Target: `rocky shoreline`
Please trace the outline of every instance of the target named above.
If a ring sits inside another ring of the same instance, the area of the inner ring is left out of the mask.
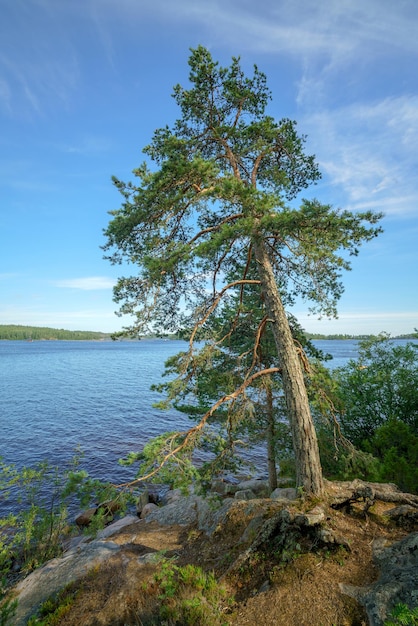
[[[400,493],[394,485],[377,485],[356,481],[348,483],[327,483],[327,494],[323,501],[313,502],[301,499],[295,489],[282,486],[269,495],[267,481],[255,479],[234,484],[222,481],[214,482],[211,497],[204,498],[193,493],[185,496],[178,490],[168,490],[161,505],[149,501],[149,494],[145,493],[138,504],[138,515],[127,515],[101,530],[93,541],[83,534],[67,543],[63,555],[47,563],[19,583],[14,590],[19,602],[14,624],[23,626],[41,603],[67,585],[85,576],[94,568],[98,569],[121,558],[127,569],[134,568],[137,579],[141,577],[141,569],[156,563],[161,552],[174,551],[177,556],[190,548],[190,539],[184,539],[184,533],[195,533],[203,543],[218,541],[220,547],[230,531],[231,520],[237,519],[236,534],[228,548],[232,556],[230,562],[220,568],[215,557],[211,557],[224,580],[234,579],[252,563],[256,554],[268,554],[269,546],[274,544],[276,552],[287,550],[290,538],[294,545],[305,545],[307,551],[342,548],[348,553],[354,549],[352,536],[341,531],[341,524],[356,518],[367,519],[373,507],[384,504],[384,522],[381,536],[373,541],[373,561],[379,573],[377,580],[363,588],[343,581],[339,588],[341,593],[352,598],[364,607],[371,626],[382,626],[391,606],[401,601],[411,607],[418,605],[418,497]],[[262,590],[271,590],[271,584],[267,579]],[[100,624],[118,623],[110,620],[93,622]],[[384,524],[393,526],[389,533]]]

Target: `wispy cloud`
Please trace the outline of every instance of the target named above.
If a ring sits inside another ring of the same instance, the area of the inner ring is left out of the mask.
[[[345,190],[351,208],[363,209],[367,207],[383,210],[389,214],[410,215],[418,213],[418,196],[415,174],[418,169],[418,155],[416,151],[418,140],[418,97],[401,96],[396,98],[389,98],[380,102],[347,106],[332,110],[325,110],[306,116],[303,122],[321,165],[321,169],[327,176],[330,183]]]
[[[319,320],[305,313],[301,313],[297,314],[298,320],[308,332],[316,332],[326,334],[338,333],[359,334],[377,334],[381,332],[387,332],[395,335],[412,333],[418,325],[418,311],[376,312],[341,312],[336,319],[325,319]]]
[[[107,289],[111,289],[115,285],[116,281],[111,278],[100,276],[94,276],[90,277],[87,277],[68,279],[53,281],[54,286],[61,288],[67,288],[88,291]]]
[[[56,105],[67,105],[70,95],[76,87],[79,77],[79,64],[75,47],[68,33],[68,23],[65,19],[65,10],[54,11],[51,1],[41,2],[37,0],[20,1],[16,0],[11,6],[5,7],[0,32],[2,47],[0,58],[0,70],[2,74],[0,93],[0,108],[12,115],[43,114]]]
[[[5,109],[12,110],[19,98],[23,98],[36,111],[41,110],[48,93],[65,102],[76,87],[83,71],[84,60],[79,44],[83,35],[89,37],[89,44],[105,55],[109,67],[115,68],[122,24],[125,39],[138,37],[138,29],[146,19],[168,24],[179,23],[183,25],[199,27],[206,42],[212,42],[235,54],[257,53],[290,57],[301,65],[301,74],[299,82],[301,100],[314,97],[332,77],[340,74],[342,66],[356,73],[375,60],[395,54],[418,54],[418,39],[416,35],[418,4],[413,0],[403,0],[401,7],[392,0],[335,0],[314,3],[308,0],[264,0],[257,6],[248,0],[209,0],[203,3],[192,0],[156,0],[146,3],[135,0],[85,0],[82,4],[55,0],[15,0],[1,31],[3,52],[0,63],[4,73],[0,87],[0,101]],[[5,25],[13,19],[13,38],[9,35]],[[81,34],[76,41],[69,35],[75,28]],[[34,41],[34,33],[41,34],[42,41]]]
[[[93,155],[110,151],[111,146],[110,141],[106,138],[95,136],[86,136],[76,143],[69,145],[60,146],[61,150],[70,154],[83,155]]]
[[[70,330],[87,330],[107,332],[114,332],[121,329],[121,327],[125,322],[120,320],[115,314],[110,307],[107,311],[102,308],[98,309],[85,309],[81,308],[75,311],[71,310],[55,310],[54,307],[33,307],[27,306],[23,308],[11,307],[1,310],[0,315],[0,324],[14,324],[58,328],[64,328]]]
[[[345,193],[345,206],[352,209],[372,207],[393,215],[412,215],[418,211],[418,194],[416,187],[418,128],[418,98],[407,91],[408,84],[407,75],[390,91],[398,96],[380,98],[376,93],[388,94],[388,81],[399,78],[398,73],[407,72],[415,55],[418,63],[418,39],[415,32],[418,19],[418,3],[414,0],[395,3],[391,0],[332,0],[314,3],[307,0],[265,0],[257,7],[249,0],[211,0],[207,2],[159,0],[145,5],[134,0],[119,0],[117,17],[114,12],[115,6],[112,0],[90,0],[91,6],[100,7],[100,28],[111,28],[110,19],[124,19],[134,30],[144,18],[167,23],[197,24],[202,32],[204,45],[215,45],[236,54],[255,57],[262,68],[260,55],[276,58],[280,64],[289,59],[297,70],[296,87],[299,115],[328,182]],[[381,91],[368,87],[371,82],[376,86],[379,80],[384,82]]]
[[[224,41],[226,45],[239,46],[240,50],[258,50],[275,53],[284,52],[306,59],[315,55],[323,58],[344,60],[358,50],[358,54],[367,47],[369,57],[375,47],[396,43],[398,50],[418,51],[415,22],[418,17],[418,9],[415,0],[404,0],[401,7],[390,0],[370,0],[366,3],[352,0],[332,0],[325,3],[306,0],[264,0],[256,6],[249,0],[214,0],[198,3],[194,0],[156,0],[145,5],[134,0],[119,0],[116,13],[129,15],[132,20],[139,19],[146,14],[162,21],[197,22],[215,37]],[[113,13],[116,6],[112,0],[91,0],[93,5],[99,4],[103,12],[103,6],[107,4],[107,11]]]

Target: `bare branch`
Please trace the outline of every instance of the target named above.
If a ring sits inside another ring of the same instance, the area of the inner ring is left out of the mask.
[[[230,401],[234,401],[238,396],[242,394],[249,385],[257,378],[275,373],[280,372],[282,368],[272,367],[257,372],[248,378],[233,392],[220,398],[205,414],[197,425],[189,430],[171,435],[166,441],[172,442],[179,437],[184,436],[183,441],[175,448],[167,453],[159,465],[146,475],[138,478],[133,481],[126,483],[115,485],[115,488],[127,488],[148,480],[157,474],[167,463],[170,459],[174,457],[185,448],[204,428],[208,420],[216,411],[223,404]]]
[[[229,216],[222,220],[217,224],[215,226],[209,227],[198,232],[192,239],[187,242],[189,245],[193,243],[198,239],[204,235],[210,232],[216,231],[220,227],[226,223],[233,221],[240,218],[245,215],[242,213],[238,213],[233,215]]]
[[[260,280],[255,280],[249,279],[241,280],[243,279],[231,282],[227,285],[220,291],[215,299],[211,305],[208,309],[205,315],[196,323],[191,335],[189,342],[190,348],[191,350],[194,340],[195,336],[198,330],[207,320],[213,311],[215,310],[226,291],[238,285],[247,284],[260,284]]]

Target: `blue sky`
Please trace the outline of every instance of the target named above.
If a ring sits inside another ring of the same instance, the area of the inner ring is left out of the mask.
[[[388,332],[394,335],[412,332],[418,325],[418,148],[418,1],[408,0],[234,0],[2,0],[0,29],[0,322],[85,330],[116,331],[125,323],[113,313],[112,286],[122,270],[102,258],[103,231],[109,220],[108,211],[120,207],[120,197],[111,184],[111,175],[130,181],[132,170],[143,161],[142,151],[156,128],[172,123],[177,113],[171,94],[175,83],[187,84],[189,48],[201,44],[209,48],[214,58],[226,65],[237,55],[250,72],[254,63],[266,74],[274,97],[268,112],[277,118],[288,117],[297,120],[299,131],[308,135],[307,149],[316,155],[324,178],[307,194],[330,204],[355,211],[369,208],[384,212],[384,234],[361,249],[352,271],[344,275],[345,292],[339,304],[339,320],[320,320],[307,315],[307,306],[300,304],[294,312],[308,332],[356,334]]]

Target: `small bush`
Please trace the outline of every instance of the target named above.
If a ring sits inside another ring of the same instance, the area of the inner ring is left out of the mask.
[[[374,482],[379,480],[382,472],[381,464],[378,459],[368,452],[357,449],[336,437],[331,426],[323,425],[317,428],[318,440],[320,451],[321,464],[325,476],[331,480],[351,480],[355,478],[360,478]]]
[[[395,606],[391,613],[391,616],[389,620],[385,621],[384,626],[418,626],[418,607],[411,609],[405,604],[400,603]]]
[[[220,626],[225,623],[222,617],[223,613],[222,609],[226,602],[227,593],[225,588],[219,585],[212,573],[206,574],[198,567],[191,565],[183,567],[178,567],[170,561],[166,560],[161,563],[161,570],[154,576],[159,588],[159,598],[160,602],[159,617],[171,626]]]
[[[8,598],[8,592],[11,585],[15,583],[17,578],[23,576],[61,553],[63,541],[70,531],[67,505],[78,501],[81,507],[90,502],[106,502],[118,498],[121,503],[120,511],[126,506],[127,496],[119,493],[111,485],[89,478],[87,473],[79,468],[80,455],[76,455],[67,469],[50,466],[47,462],[43,462],[34,467],[24,467],[19,470],[14,465],[8,466],[0,459],[0,487],[4,503],[16,511],[0,519],[0,626],[4,626],[11,620],[16,603]],[[109,520],[104,514],[96,516],[90,532],[94,532]]]
[[[412,493],[418,493],[418,436],[414,431],[412,427],[398,420],[393,420],[377,429],[373,437],[367,445],[371,453],[381,459],[381,479],[387,481],[394,482],[404,491]]]
[[[39,609],[37,615],[30,618],[28,622],[28,626],[59,626],[63,617],[69,613],[77,595],[77,591],[71,591],[71,585],[64,589],[55,596],[50,598],[43,603]]]

